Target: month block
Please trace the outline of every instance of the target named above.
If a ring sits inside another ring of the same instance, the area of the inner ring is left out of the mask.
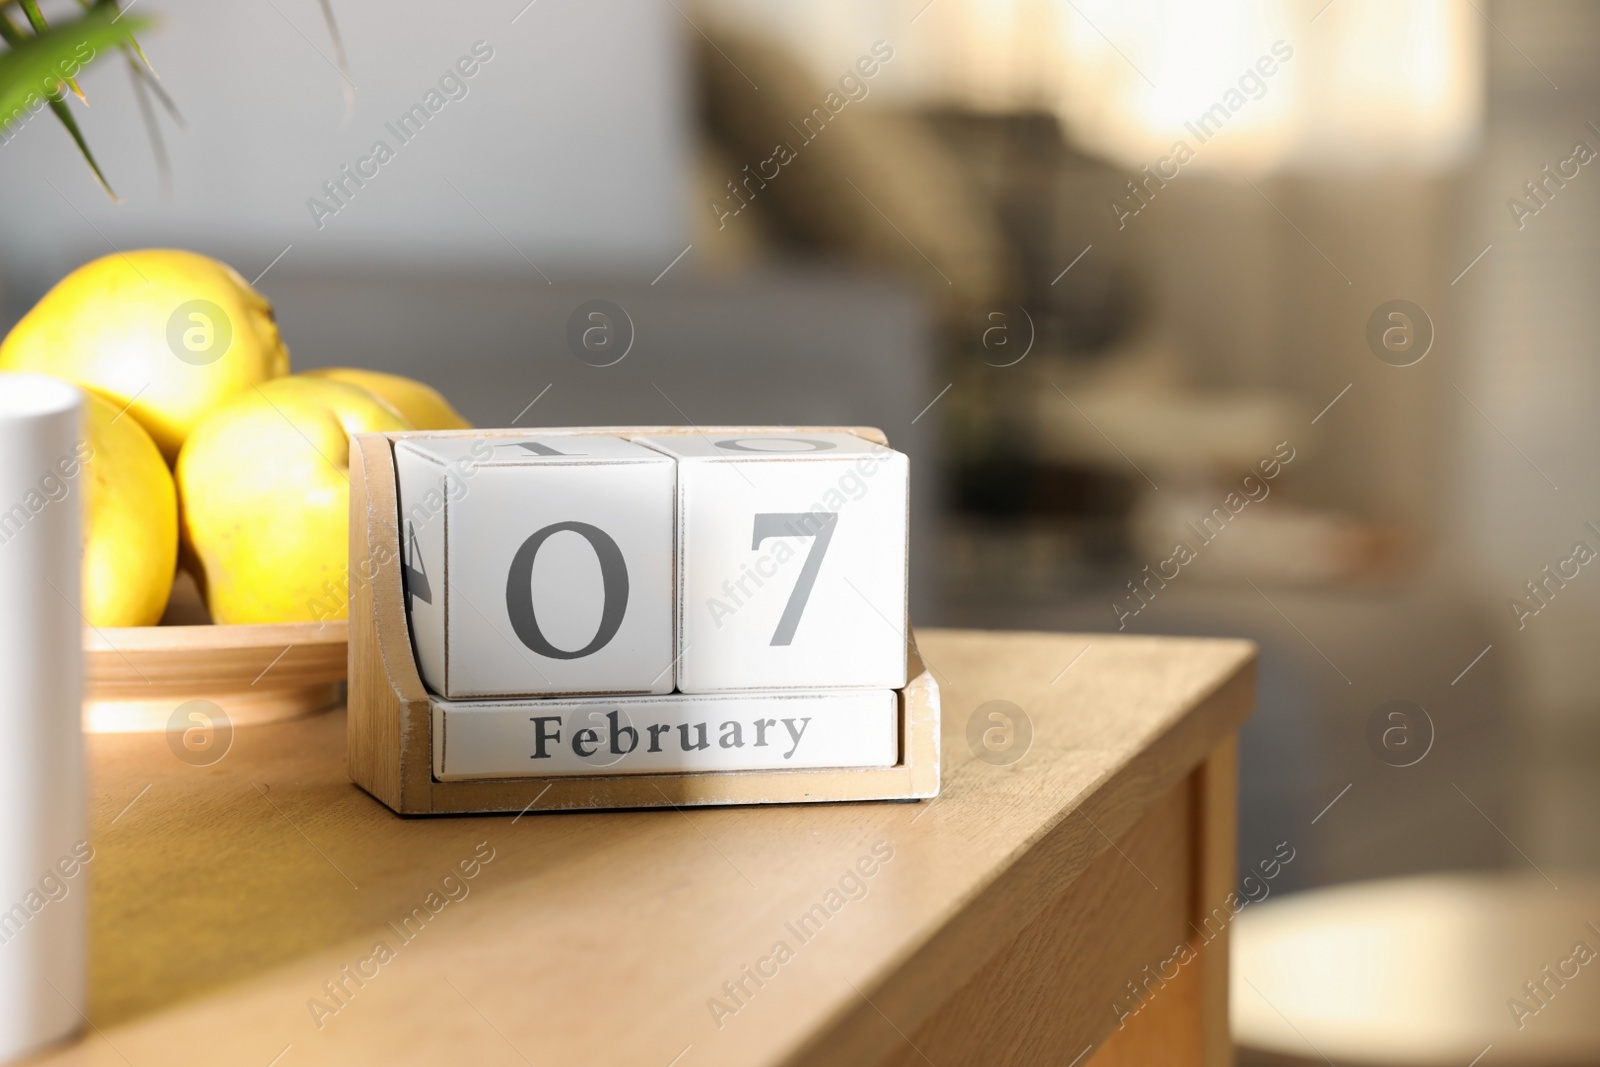
[[[674,688],[673,600],[675,464],[658,452],[609,435],[578,435],[519,438],[418,438],[395,442],[405,603],[418,669],[429,689],[451,699],[594,693],[667,693]]]
[[[887,690],[835,690],[826,692],[648,696],[600,699],[481,702],[433,701],[434,776],[442,781],[495,778],[788,769],[891,767],[898,762],[898,694]]]
[[[844,432],[808,434],[650,435],[633,439],[677,458],[678,687],[684,694],[736,690],[846,687],[899,689],[906,683],[908,459],[902,454]]]

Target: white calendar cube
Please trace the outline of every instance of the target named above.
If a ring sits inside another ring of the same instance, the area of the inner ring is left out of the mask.
[[[852,687],[898,689],[906,684],[907,611],[908,459],[902,454],[847,433],[652,436],[633,439],[678,459],[677,571],[678,687],[684,694],[735,690]]]
[[[668,456],[619,438],[599,434],[543,437],[417,438],[395,443],[404,594],[414,651],[423,680],[435,693],[453,699],[597,693],[666,693],[674,690],[674,554],[675,464]]]

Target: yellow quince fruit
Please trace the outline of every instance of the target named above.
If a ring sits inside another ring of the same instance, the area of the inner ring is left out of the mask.
[[[84,265],[60,281],[20,321],[0,345],[0,369],[33,371],[63,378],[97,392],[128,410],[149,433],[168,462],[174,461],[188,433],[218,405],[242,389],[288,373],[290,356],[279,335],[271,304],[230,267],[209,257],[182,250],[151,249],[112,254]]]
[[[439,392],[424,383],[403,376],[357,368],[338,367],[317,369],[305,372],[307,376],[342,381],[365,389],[391,406],[417,430],[446,430],[471,428],[471,423],[464,419]]]
[[[345,617],[348,598],[349,435],[362,432],[391,432],[413,428],[385,404],[356,386],[323,378],[284,377],[249,388],[205,419],[187,438],[176,465],[182,535],[201,571],[207,602],[214,622],[227,624],[308,621]]]
[[[83,611],[89,623],[97,628],[156,625],[165,610],[174,581],[178,543],[177,499],[172,474],[149,434],[121,406],[86,390],[87,456],[81,476],[86,486],[82,583]]]

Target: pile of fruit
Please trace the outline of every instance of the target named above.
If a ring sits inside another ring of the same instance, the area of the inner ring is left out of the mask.
[[[344,617],[347,594],[349,434],[364,432],[463,428],[468,425],[437,392],[420,382],[372,371],[341,367],[292,376],[271,304],[226,264],[186,251],[145,250],[107,256],[73,271],[44,296],[0,344],[0,370],[40,372],[74,382],[87,393],[85,466],[77,478],[85,495],[83,612],[94,627],[155,625],[164,614],[179,567],[193,574],[216,624],[310,621]]]

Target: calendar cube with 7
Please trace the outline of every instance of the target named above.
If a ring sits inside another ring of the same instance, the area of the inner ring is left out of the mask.
[[[905,455],[846,432],[648,435],[634,440],[677,458],[677,547],[678,687],[685,693],[784,688],[900,688],[906,684],[907,616],[908,461]]]

